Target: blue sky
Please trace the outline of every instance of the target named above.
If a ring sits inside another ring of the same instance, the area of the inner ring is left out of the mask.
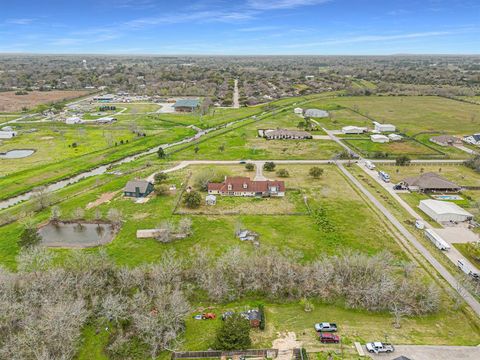
[[[0,0],[0,52],[134,54],[237,54],[241,55],[296,54],[330,55],[335,54],[396,54],[400,53],[431,54],[480,54],[480,0],[276,0],[190,0],[64,0]]]

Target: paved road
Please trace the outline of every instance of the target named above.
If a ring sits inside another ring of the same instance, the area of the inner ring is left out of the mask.
[[[460,284],[457,281],[443,265],[438,262],[430,253],[405,227],[401,222],[396,219],[391,212],[376,199],[350,172],[346,170],[342,163],[338,163],[338,167],[353,184],[367,197],[374,206],[378,208],[397,229],[423,256],[438,272],[451,286],[452,288],[456,290],[480,318],[480,303]]]
[[[376,171],[368,169],[361,163],[356,164],[375,181],[380,185],[402,206],[413,218],[418,219],[422,219],[422,216],[411,207],[408,203],[403,200],[393,188],[394,184],[392,183],[387,183],[381,180],[378,176]],[[444,251],[443,254],[457,267],[457,261],[461,259],[467,263],[472,269],[477,269],[475,265],[468,261],[456,248],[452,246],[448,251]],[[430,229],[437,230],[428,223],[424,221],[425,228]],[[462,229],[456,233],[460,235],[463,231],[468,232],[471,230],[466,229]],[[472,232],[473,238],[477,237]]]
[[[389,354],[368,354],[372,359],[392,360],[403,355],[404,356],[412,360],[476,360],[480,359],[480,347],[470,346],[446,346],[414,345],[397,345],[393,353]]]
[[[235,79],[234,82],[233,100],[233,108],[240,108],[239,97],[238,80],[239,79]]]

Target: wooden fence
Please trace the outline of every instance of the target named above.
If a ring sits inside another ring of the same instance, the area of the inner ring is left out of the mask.
[[[179,359],[189,359],[212,358],[230,357],[237,356],[250,356],[268,358],[276,358],[278,355],[278,349],[253,349],[251,350],[225,351],[217,351],[213,350],[209,351],[197,351],[175,352],[172,353],[172,360]]]

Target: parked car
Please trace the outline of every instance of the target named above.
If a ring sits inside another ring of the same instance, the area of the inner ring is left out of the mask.
[[[319,337],[321,342],[324,343],[339,343],[340,341],[340,337],[337,335],[330,333],[319,333]]]
[[[387,183],[390,182],[390,175],[383,171],[379,171],[378,174],[378,175],[383,181]]]
[[[319,332],[335,332],[337,331],[337,327],[336,323],[335,323],[321,322],[323,323],[318,323],[314,326],[316,331]]]
[[[416,228],[421,230],[425,228],[425,225],[423,221],[418,219],[415,222],[415,226]]]
[[[388,343],[376,342],[371,342],[366,344],[366,347],[369,352],[378,354],[379,353],[389,353],[394,351],[394,346]]]

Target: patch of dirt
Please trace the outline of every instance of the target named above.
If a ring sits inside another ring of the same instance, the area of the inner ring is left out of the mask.
[[[86,207],[87,210],[90,209],[97,207],[103,204],[103,203],[110,202],[119,191],[115,191],[117,192],[110,192],[104,193],[96,200],[87,204]]]
[[[88,91],[72,91],[55,90],[51,91],[32,91],[25,95],[15,95],[15,91],[1,92],[0,95],[0,112],[14,112],[21,111],[24,107],[30,109],[41,104],[48,104],[53,102],[57,102],[80,97],[89,93]]]
[[[292,359],[293,355],[293,349],[302,347],[301,341],[297,341],[295,332],[288,332],[286,333],[278,334],[279,337],[273,341],[272,346],[274,349],[278,349],[278,355],[277,360],[288,360]]]
[[[40,140],[51,140],[55,138],[52,136],[43,136],[45,137],[41,137]]]
[[[131,217],[135,220],[141,220],[146,218],[151,214],[147,213],[136,213]]]

